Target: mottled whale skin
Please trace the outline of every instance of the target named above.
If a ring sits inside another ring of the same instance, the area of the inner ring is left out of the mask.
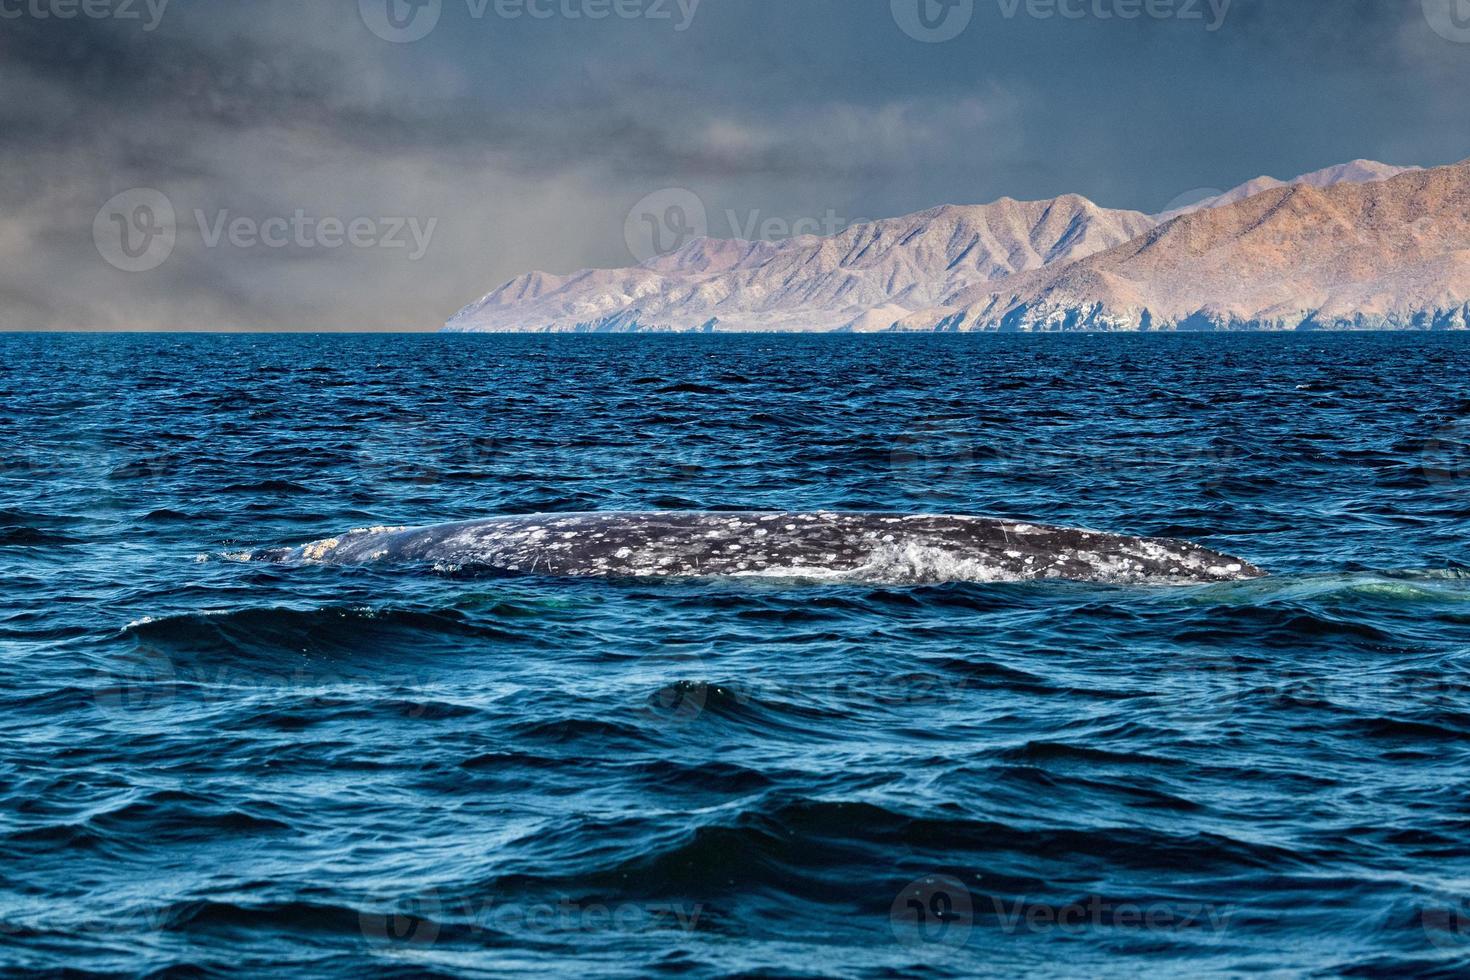
[[[898,583],[1030,581],[1047,579],[1135,584],[1189,584],[1244,580],[1265,575],[1249,563],[1181,540],[1124,536],[980,517],[825,511],[812,513],[706,512],[571,513],[505,517],[419,528],[370,528],[292,548],[269,549],[252,554],[252,559],[292,563],[356,564],[385,561],[430,563],[441,568],[497,573],[645,578],[755,576]]]

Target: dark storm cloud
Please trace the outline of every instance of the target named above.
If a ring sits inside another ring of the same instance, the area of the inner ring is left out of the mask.
[[[756,147],[707,146],[694,132],[709,102],[695,98],[698,89],[668,76],[616,71],[598,78],[582,64],[543,87],[503,98],[483,86],[421,75],[422,52],[402,52],[370,37],[357,39],[356,51],[330,46],[293,34],[289,6],[256,4],[256,19],[202,35],[178,19],[204,8],[175,0],[175,18],[150,35],[106,21],[19,21],[5,34],[3,78],[47,86],[68,111],[60,112],[22,102],[1,109],[16,132],[9,148],[81,142],[104,132],[111,143],[109,160],[124,168],[184,166],[195,147],[190,140],[167,142],[157,138],[158,126],[197,125],[218,136],[276,127],[311,133],[369,152],[424,151],[462,157],[495,153],[497,164],[542,173],[564,161],[599,159],[623,174],[674,174],[686,176],[770,176],[860,174],[882,169],[878,162],[837,156],[801,139]],[[387,70],[382,89],[369,96],[358,89],[362,63],[378,59],[373,71]],[[512,76],[523,69],[497,58],[484,82],[495,90],[495,67]],[[341,17],[343,31],[362,31],[349,9]],[[666,61],[656,46],[650,62]]]
[[[397,45],[373,35],[355,0],[171,0],[154,27],[119,17],[40,18],[24,12],[59,0],[0,1],[0,327],[434,327],[462,304],[526,269],[629,263],[622,223],[632,203],[660,187],[691,187],[727,223],[896,214],[938,204],[1080,192],[1106,205],[1156,210],[1187,189],[1230,185],[1265,172],[1285,176],[1363,155],[1431,165],[1470,154],[1460,98],[1470,77],[1470,48],[1432,32],[1418,0],[1232,0],[1216,30],[1182,17],[1101,17],[1129,0],[1062,0],[1085,14],[1064,18],[1025,0],[975,0],[974,17],[955,38],[931,45],[904,35],[886,0],[702,0],[682,31],[680,7],[668,0],[673,17],[563,17],[598,0],[542,0],[552,17],[503,17],[468,0],[443,0],[440,22],[423,40]],[[99,207],[116,193],[139,187],[161,191],[178,212],[177,244],[158,269],[127,273],[102,260],[92,234]],[[291,242],[277,248],[209,232],[241,217],[253,228],[300,213],[309,220],[374,221],[379,237],[362,246]],[[435,230],[422,258],[384,243],[389,223],[410,217]],[[623,0],[630,10],[648,12],[655,0]]]

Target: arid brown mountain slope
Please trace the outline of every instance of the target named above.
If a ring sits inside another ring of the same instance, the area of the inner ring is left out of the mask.
[[[1162,223],[1139,212],[1106,210],[1075,194],[1037,203],[1003,199],[988,205],[939,207],[909,216],[861,224],[830,237],[807,236],[776,242],[700,239],[638,267],[556,276],[538,272],[516,278],[458,313],[446,329],[470,331],[919,330],[1105,330],[1378,328],[1465,328],[1470,297],[1470,212],[1466,164],[1427,171],[1356,161],[1283,182],[1255,180]]]
[[[1386,181],[1319,188],[1305,185],[1275,189],[1234,204],[1183,215],[1131,241],[1070,264],[962,291],[929,317],[965,329],[1054,330],[1421,328],[1466,328],[1470,312],[1470,160],[1455,166],[1403,173]]]
[[[1154,226],[1154,220],[1138,212],[1106,210],[1075,194],[1048,201],[1022,202],[1006,199],[984,206],[944,206],[909,216],[856,225],[832,237],[805,236],[777,242],[698,239],[676,251],[634,268],[584,271],[564,278],[536,272],[511,281],[459,313],[448,326],[457,330],[696,330],[717,325],[722,330],[834,330],[881,307],[896,313],[933,305],[964,287],[1088,255],[1129,239]]]

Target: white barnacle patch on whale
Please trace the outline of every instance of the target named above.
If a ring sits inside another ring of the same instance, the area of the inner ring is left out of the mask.
[[[331,538],[309,544],[303,548],[303,558],[307,561],[313,561],[317,562],[325,560],[329,554],[341,544],[341,538]]]

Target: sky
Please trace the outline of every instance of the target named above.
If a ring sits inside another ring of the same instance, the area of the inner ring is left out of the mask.
[[[656,232],[691,231],[719,237],[776,238],[934,207],[1080,193],[1104,206],[1156,212],[1266,173],[1283,178],[1356,158],[1432,166],[1470,158],[1470,0],[0,0],[0,329],[430,330],[499,284],[523,272],[630,266],[647,257]]]

